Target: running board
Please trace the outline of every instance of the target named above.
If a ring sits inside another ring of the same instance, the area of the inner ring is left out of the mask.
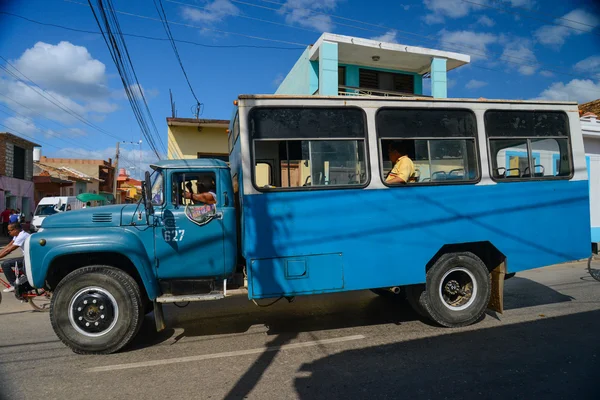
[[[249,293],[244,289],[236,289],[232,290],[228,290],[224,293],[225,292],[213,292],[206,294],[199,294],[177,295],[164,295],[159,297],[154,300],[158,303],[166,303],[187,302],[206,301],[219,300],[228,297],[241,295]]]
[[[192,295],[193,294],[187,295],[163,295],[155,299],[159,303],[172,303],[181,302],[204,301],[217,300],[221,299],[225,297],[222,292],[213,293]]]

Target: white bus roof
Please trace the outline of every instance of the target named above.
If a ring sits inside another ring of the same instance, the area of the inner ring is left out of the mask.
[[[556,105],[577,105],[577,102],[567,101],[531,100],[517,100],[473,98],[438,98],[414,96],[415,97],[377,96],[330,96],[308,95],[290,95],[256,94],[252,95],[248,94],[238,95],[239,100],[294,100],[298,99],[313,100],[321,100],[328,99],[354,101],[384,101],[405,102],[413,101],[464,103],[493,103],[516,104],[533,104]]]

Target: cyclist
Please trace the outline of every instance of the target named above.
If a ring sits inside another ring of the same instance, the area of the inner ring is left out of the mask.
[[[7,279],[11,286],[3,290],[5,292],[12,292],[16,289],[14,288],[16,279],[14,268],[19,268],[19,271],[22,271],[24,265],[23,263],[24,259],[22,255],[22,246],[24,245],[25,241],[30,234],[22,230],[21,225],[17,222],[8,225],[8,234],[14,238],[0,253],[0,259],[10,254],[14,251],[18,249],[22,256],[2,262],[2,269]]]

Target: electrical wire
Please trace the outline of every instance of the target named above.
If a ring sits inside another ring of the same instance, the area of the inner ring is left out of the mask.
[[[262,37],[258,36],[242,34],[240,33],[221,30],[195,25],[178,22],[171,21],[171,24],[176,25],[188,27],[196,29],[201,29],[214,32],[226,34],[258,40],[267,41],[286,44],[300,46],[306,48],[307,45],[302,43],[288,41]],[[161,21],[155,18],[112,9],[116,13],[136,17],[143,19],[157,21]],[[84,5],[86,4],[71,0],[63,0],[63,1],[75,4]]]
[[[395,32],[398,36],[412,40],[417,40],[416,38],[405,36],[410,35],[428,41],[442,44],[447,49],[453,51],[467,52],[471,55],[480,57],[484,59],[492,59],[488,54],[472,50],[481,50],[481,48],[467,45],[435,37],[418,34],[382,25],[377,25],[349,18],[339,16],[306,8],[292,6],[289,8],[312,12],[316,14],[322,15],[376,27],[380,29],[371,29],[343,23],[335,23],[342,26],[381,34],[391,30]],[[501,55],[498,59],[516,65],[534,67],[543,70],[582,79],[588,79],[588,77],[554,69],[547,68],[548,65],[555,68],[560,66],[545,63],[541,63],[534,59],[509,55]],[[281,12],[281,9],[254,4],[239,0],[229,0],[232,2],[277,12]],[[173,0],[164,0],[169,2],[192,7],[198,7],[194,5]],[[260,0],[264,2],[280,5],[286,4],[265,0]],[[228,13],[235,17],[245,17],[234,13]],[[296,29],[295,26],[282,24],[285,26]],[[320,33],[321,31],[312,29],[307,30]],[[511,59],[524,61],[528,63],[512,61]],[[273,23],[273,21],[261,20],[264,22]],[[289,11],[283,11],[283,13],[289,14]]]
[[[195,93],[193,88],[190,82],[186,71],[184,67],[178,50],[173,37],[169,24],[168,18],[165,11],[161,0],[154,0],[155,7],[160,18],[175,55],[180,66],[189,88],[193,96],[196,101],[196,107],[195,116],[197,120],[199,117],[202,105]]]
[[[92,0],[88,0],[88,4],[98,25],[118,72],[133,112],[144,135],[155,155],[160,159],[160,152],[155,141],[154,136],[156,136],[162,147],[162,151],[166,153],[166,149],[154,122],[136,72],[134,67],[118,21],[111,0],[97,0],[98,13],[92,4]]]
[[[589,29],[582,29],[574,27],[570,25],[562,24],[558,23],[555,21],[550,21],[546,19],[537,18],[532,16],[521,13],[504,8],[498,7],[493,6],[479,3],[468,0],[461,0],[462,2],[486,8],[498,10],[502,12],[519,16],[547,23],[558,26],[564,27],[575,30],[600,36],[600,33],[593,32]],[[564,20],[572,23],[576,23],[593,28],[597,27],[588,24],[573,20],[562,17],[555,17],[558,19]],[[531,13],[537,13],[532,10],[527,10]]]
[[[221,48],[225,49],[230,48],[243,48],[264,49],[287,50],[297,50],[305,47],[288,47],[270,46],[248,45],[211,45],[188,40],[174,39],[175,42],[193,45],[208,48]],[[69,27],[62,25],[47,23],[35,20],[16,14],[4,11],[0,11],[0,13],[22,19],[35,24],[57,28],[76,32],[100,35],[104,32],[86,30]],[[155,37],[151,36],[127,33],[121,34],[125,36],[150,40],[159,41],[170,41],[170,39]]]
[[[44,89],[39,85],[23,73],[9,61],[1,55],[0,59],[4,60],[5,62],[27,80],[27,82],[18,76],[4,65],[0,65],[0,68],[6,72],[16,80],[26,85],[38,94],[61,110],[65,112],[86,125],[98,131],[99,132],[117,139],[121,140],[119,137],[99,127],[63,103],[51,93]]]

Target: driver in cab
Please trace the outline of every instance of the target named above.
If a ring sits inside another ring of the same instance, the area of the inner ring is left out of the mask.
[[[184,198],[190,200],[196,204],[198,203],[202,203],[210,205],[213,205],[217,203],[217,199],[215,191],[214,185],[211,180],[210,186],[203,183],[198,182],[197,187],[197,193],[193,193],[191,186],[191,184],[186,186],[188,190],[184,192]]]
[[[415,168],[412,160],[408,156],[407,142],[393,142],[389,144],[388,149],[389,158],[394,166],[386,178],[386,183],[391,184],[405,184],[414,180],[415,174]]]

